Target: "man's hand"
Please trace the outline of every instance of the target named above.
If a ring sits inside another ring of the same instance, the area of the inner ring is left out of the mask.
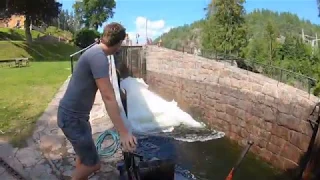
[[[137,141],[136,137],[129,133],[120,133],[120,141],[124,152],[131,152],[135,151],[137,143]]]

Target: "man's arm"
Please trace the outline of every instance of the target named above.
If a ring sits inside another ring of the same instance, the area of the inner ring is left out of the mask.
[[[126,128],[120,115],[120,112],[118,104],[116,100],[116,99],[112,84],[111,83],[109,78],[108,77],[106,78],[102,78],[96,79],[96,83],[101,94],[106,107],[107,112],[115,127],[119,132],[121,135],[122,133],[126,134],[128,133]]]
[[[106,108],[108,114],[115,127],[119,132],[121,134],[127,134],[128,132],[120,115],[120,112],[113,88],[109,78],[109,65],[108,60],[105,54],[104,53],[101,53],[94,55],[89,61],[91,71],[94,78],[97,86],[100,92]]]

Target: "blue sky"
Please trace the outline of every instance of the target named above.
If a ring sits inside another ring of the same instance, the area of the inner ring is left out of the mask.
[[[192,23],[192,22],[203,18],[205,14],[204,9],[211,0],[116,0],[117,4],[114,17],[106,22],[107,23],[114,21],[119,22],[124,25],[129,33],[130,38],[135,41],[135,36],[138,32],[140,36],[139,41],[144,42],[146,31],[146,18],[148,22],[147,25],[148,32],[147,30],[148,37],[155,38],[162,34],[164,32],[168,31],[170,28]],[[307,19],[316,24],[320,24],[320,19],[318,16],[318,12],[316,0],[247,0],[245,7],[246,11],[250,12],[257,8],[260,9],[262,8],[280,12],[291,12],[297,14],[300,18]],[[59,0],[63,5],[63,9],[72,10],[72,6],[75,0]]]

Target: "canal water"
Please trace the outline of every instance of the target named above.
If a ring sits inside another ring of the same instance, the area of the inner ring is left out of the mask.
[[[142,155],[147,159],[150,159],[155,157],[161,159],[169,159],[174,160],[177,165],[176,170],[177,173],[184,177],[177,180],[191,179],[206,180],[224,180],[239,157],[243,149],[236,144],[232,142],[225,137],[221,138],[202,142],[198,141],[194,142],[189,142],[177,140],[173,138],[175,135],[169,137],[157,136],[143,136],[139,137],[138,153]],[[245,158],[235,175],[233,180],[283,180],[290,179],[280,172],[270,166],[266,163],[256,158],[253,154],[249,153]]]
[[[207,128],[203,123],[199,123],[188,114],[180,109],[175,101],[167,101],[158,95],[148,90],[148,86],[142,79],[132,78],[129,77],[121,81],[121,87],[126,89],[128,115],[125,124],[135,132],[143,132],[148,135],[142,135],[138,136],[139,141],[138,146],[137,153],[144,156],[147,160],[155,157],[159,159],[169,159],[174,160],[177,165],[176,170],[177,173],[183,175],[184,179],[215,180],[224,180],[241,154],[242,150],[238,145],[231,142],[225,137],[223,132],[218,132]],[[245,159],[235,175],[233,180],[278,180],[276,179],[287,180],[281,174],[264,162],[255,158],[251,153]],[[169,129],[166,133],[162,133],[155,135],[146,132],[154,132]]]

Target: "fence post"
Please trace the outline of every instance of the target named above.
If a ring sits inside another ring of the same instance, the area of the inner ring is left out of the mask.
[[[308,90],[309,96],[310,98],[311,88],[311,83],[309,78],[307,78],[308,80]]]
[[[279,81],[282,82],[283,71],[284,70],[280,69],[280,74]]]
[[[72,59],[70,59],[71,67],[71,74],[73,74],[73,56],[69,57]]]

